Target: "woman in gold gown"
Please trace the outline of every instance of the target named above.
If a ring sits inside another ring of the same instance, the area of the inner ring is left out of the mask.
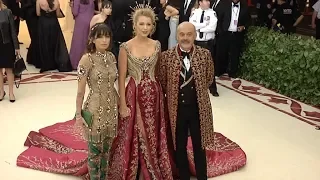
[[[76,104],[76,123],[81,125],[84,124],[85,136],[88,142],[88,165],[89,175],[91,180],[101,180],[106,179],[108,171],[108,166],[109,152],[111,148],[113,140],[116,135],[117,123],[118,119],[117,94],[114,87],[114,83],[117,77],[117,73],[116,60],[114,56],[110,51],[111,33],[110,29],[103,23],[98,23],[91,30],[87,51],[88,53],[84,55],[80,61],[78,68],[78,92]],[[85,94],[86,84],[89,86],[89,93],[87,99],[83,105],[83,99]]]

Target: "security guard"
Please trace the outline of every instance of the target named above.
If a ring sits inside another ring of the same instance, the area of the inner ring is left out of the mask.
[[[195,44],[201,47],[208,49],[211,53],[212,57],[214,57],[213,53],[214,51],[214,45],[215,33],[217,25],[217,17],[216,12],[212,9],[210,7],[210,0],[199,0],[199,8],[195,9],[192,13],[190,17],[189,22],[193,24],[195,26],[197,34]],[[209,89],[211,94],[216,97],[219,96],[216,85],[215,78],[212,84]]]
[[[278,30],[283,33],[290,34],[295,33],[296,29],[296,27],[302,20],[304,16],[294,7],[289,4],[291,3],[287,3],[286,0],[278,0],[278,4],[276,9],[273,15],[272,21],[273,29]]]

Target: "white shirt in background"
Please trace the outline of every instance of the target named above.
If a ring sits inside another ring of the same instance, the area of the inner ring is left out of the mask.
[[[317,18],[320,19],[320,0],[318,0],[312,7],[314,10],[315,11],[317,12]]]
[[[191,23],[195,26],[197,33],[196,41],[207,41],[211,40],[215,38],[215,33],[217,26],[218,19],[217,18],[216,12],[210,8],[206,10],[202,10],[201,8],[196,8],[191,14],[189,21]],[[201,16],[203,11],[204,11],[204,16],[202,24],[201,22],[200,24]],[[204,33],[202,38],[200,38],[200,32]]]

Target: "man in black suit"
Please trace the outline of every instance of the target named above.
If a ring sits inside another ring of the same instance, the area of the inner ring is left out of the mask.
[[[248,9],[247,2],[242,0],[225,0],[221,5],[221,9],[219,10],[218,19],[218,25],[217,30],[219,35],[217,41],[217,59],[216,64],[217,68],[217,76],[220,76],[227,72],[230,78],[237,78],[240,61],[239,59],[244,41],[244,36],[250,19]]]
[[[191,14],[192,8],[194,8],[196,1],[197,0],[182,0],[180,5],[179,12],[179,24],[186,21],[190,21],[189,20]]]
[[[222,11],[220,10],[222,5],[220,4],[224,4],[222,2],[226,0],[212,0],[211,2],[211,6],[213,10],[217,13],[219,13],[219,11]]]
[[[36,12],[36,0],[21,0],[21,18],[25,20],[27,25],[28,31],[30,36],[31,42],[34,40],[37,33],[37,28],[38,18]]]

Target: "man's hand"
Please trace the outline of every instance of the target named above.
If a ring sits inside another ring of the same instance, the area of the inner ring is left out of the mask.
[[[313,22],[311,26],[312,26],[313,30],[314,29],[316,28],[316,24]]]

